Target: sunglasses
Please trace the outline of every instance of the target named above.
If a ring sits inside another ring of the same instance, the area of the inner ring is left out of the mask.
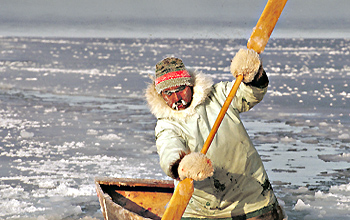
[[[166,90],[162,91],[162,93],[168,96],[170,96],[174,93],[176,93],[182,91],[188,86],[185,85],[183,85],[175,89],[171,90]]]

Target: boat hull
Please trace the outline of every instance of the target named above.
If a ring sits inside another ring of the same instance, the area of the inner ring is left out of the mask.
[[[151,219],[160,220],[165,211],[167,203],[168,203],[173,193],[174,189],[173,181],[167,180],[143,179],[115,178],[96,178],[95,181],[96,189],[103,215],[106,220],[136,220]]]

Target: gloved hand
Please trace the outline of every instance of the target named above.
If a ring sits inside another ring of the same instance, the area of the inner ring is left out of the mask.
[[[243,75],[243,81],[244,83],[248,83],[252,82],[256,74],[257,74],[261,63],[260,58],[258,53],[251,49],[240,49],[236,54],[232,60],[231,63],[230,70],[233,76],[236,77],[239,75]]]
[[[186,155],[181,161],[178,168],[178,172],[180,180],[182,180],[186,178],[191,178],[194,180],[199,181],[203,180],[208,177],[212,176],[214,170],[211,162],[209,158],[208,158],[203,154],[199,152],[193,152],[191,153]]]

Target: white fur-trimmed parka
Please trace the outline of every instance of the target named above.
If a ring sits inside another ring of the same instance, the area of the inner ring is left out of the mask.
[[[241,84],[216,134],[206,155],[211,160],[214,167],[214,175],[202,181],[194,181],[195,190],[183,217],[202,218],[229,218],[235,216],[253,216],[265,208],[274,204],[276,200],[261,160],[248,135],[240,119],[239,113],[247,111],[262,100],[268,88],[258,88]],[[214,85],[210,77],[195,71],[189,71],[194,78],[193,97],[191,104],[188,108],[178,111],[172,109],[166,104],[161,95],[156,92],[154,84],[150,84],[146,90],[146,98],[152,112],[158,119],[155,131],[157,151],[160,157],[160,166],[168,176],[175,178],[172,168],[174,162],[180,159],[183,153],[196,152],[200,151],[232,87],[233,82],[221,82]]]

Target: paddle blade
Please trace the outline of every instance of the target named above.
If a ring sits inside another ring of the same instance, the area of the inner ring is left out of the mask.
[[[263,12],[256,25],[249,39],[247,44],[247,48],[255,50],[259,54],[263,52],[266,45],[274,28],[287,1],[288,0],[268,0],[268,1]]]
[[[194,189],[193,183],[193,179],[187,178],[183,180],[177,185],[173,195],[171,199],[168,204],[168,206],[163,216],[162,215],[162,220],[180,220],[188,204],[190,199],[192,196]]]

